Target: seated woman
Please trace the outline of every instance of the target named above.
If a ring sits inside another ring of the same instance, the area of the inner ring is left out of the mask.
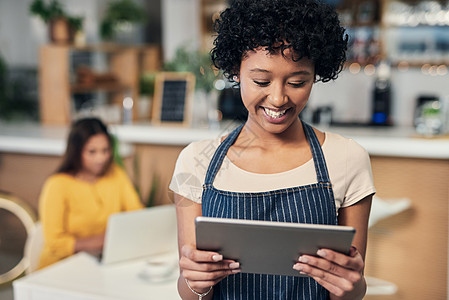
[[[113,162],[112,147],[112,139],[108,132],[106,126],[97,118],[85,118],[77,121],[73,124],[68,138],[67,147],[62,163],[56,172],[45,181],[39,200],[39,213],[43,228],[45,243],[40,262],[40,269],[80,251],[85,251],[95,254],[100,254],[102,250],[107,220],[110,215],[117,212],[141,209],[143,206],[136,191],[124,170]]]

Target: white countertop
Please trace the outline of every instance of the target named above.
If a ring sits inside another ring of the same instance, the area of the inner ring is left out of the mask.
[[[145,277],[146,260],[135,260],[109,265],[103,265],[95,258],[84,252],[80,252],[55,264],[14,281],[14,300],[26,300],[30,299],[41,300],[55,299],[74,300],[135,300],[158,299],[176,300],[180,299],[177,290],[177,269],[173,270],[173,276],[152,281]]]
[[[322,130],[334,132],[353,139],[364,147],[371,155],[386,156],[443,159],[449,159],[449,138],[421,138],[416,136],[413,128],[391,127],[331,127],[326,129],[320,128]],[[0,124],[0,152],[24,153],[42,155],[62,155],[65,149],[65,142],[68,132],[67,127],[57,126],[44,126],[37,124]],[[112,125],[109,130],[116,135],[122,144],[150,144],[180,146],[185,146],[191,142],[204,139],[212,139],[223,135],[235,128],[238,124],[230,123],[223,123],[219,129],[207,129],[170,126],[158,126],[147,124]],[[121,152],[131,151],[126,149]]]
[[[43,126],[39,124],[29,123],[18,124],[0,123],[0,152],[42,155],[61,156],[64,154],[66,146],[66,141],[68,134],[68,128],[63,126]],[[122,141],[118,149],[123,157],[129,156],[133,152],[133,148],[131,144]]]

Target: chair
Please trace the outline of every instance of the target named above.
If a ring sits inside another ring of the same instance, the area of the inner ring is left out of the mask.
[[[27,275],[37,270],[39,263],[40,257],[44,244],[44,239],[42,225],[39,221],[35,223],[35,227],[33,231],[29,235],[26,242],[24,252],[24,256],[27,261],[27,267],[24,273]]]
[[[23,225],[25,229],[27,237],[27,241],[31,233],[35,230],[35,226],[36,216],[34,212],[29,205],[17,198],[12,195],[0,193],[0,209],[5,210],[15,216]],[[24,254],[17,264],[5,272],[0,274],[0,284],[9,282],[13,280],[22,274],[28,268],[29,262],[27,257]],[[8,224],[0,229],[6,232],[14,229],[7,228]]]

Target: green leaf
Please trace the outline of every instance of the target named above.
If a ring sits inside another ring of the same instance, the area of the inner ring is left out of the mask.
[[[204,91],[207,93],[212,91],[215,80],[221,76],[221,73],[213,68],[212,62],[209,53],[191,49],[187,46],[181,46],[176,50],[174,58],[170,61],[165,62],[163,68],[165,71],[180,72],[192,72],[196,78],[195,89]]]

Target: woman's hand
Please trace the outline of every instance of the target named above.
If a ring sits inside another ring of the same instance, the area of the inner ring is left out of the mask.
[[[88,237],[80,238],[77,239],[75,243],[75,252],[85,251],[97,256],[101,254],[103,248],[105,235],[104,233],[102,234],[96,235]]]
[[[207,292],[211,286],[213,286],[229,275],[240,272],[239,263],[232,260],[224,260],[222,256],[218,253],[209,251],[201,251],[189,245],[185,245],[181,248],[180,267],[182,277],[187,280],[191,288],[200,293]]]
[[[307,255],[303,255],[299,258],[297,263],[292,267],[296,270],[303,274],[310,276],[326,289],[333,295],[332,299],[345,299],[362,299],[365,293],[366,288],[366,284],[363,277],[364,261],[362,256],[355,247],[351,247],[350,254],[346,255],[327,249],[321,249],[316,252],[319,257]]]

